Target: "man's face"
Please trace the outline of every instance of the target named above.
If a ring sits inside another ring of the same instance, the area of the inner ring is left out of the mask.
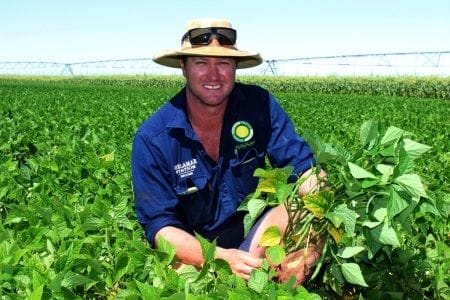
[[[186,57],[185,61],[181,60],[181,65],[184,77],[186,78],[187,94],[189,100],[198,101],[203,105],[214,107],[226,103],[227,99],[233,88],[235,80],[236,66],[236,60],[232,58],[216,57]]]

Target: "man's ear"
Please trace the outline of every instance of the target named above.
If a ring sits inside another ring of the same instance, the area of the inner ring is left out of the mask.
[[[180,60],[179,61],[180,65],[183,75],[184,76],[185,76],[186,62],[186,58],[182,57],[178,59]]]

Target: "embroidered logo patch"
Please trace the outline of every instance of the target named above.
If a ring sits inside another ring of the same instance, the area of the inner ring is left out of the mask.
[[[244,121],[237,121],[232,127],[232,135],[235,140],[239,142],[246,142],[250,140],[253,136],[253,129],[251,125],[248,122]]]
[[[174,170],[178,176],[179,175],[182,178],[189,176],[192,176],[197,164],[197,160],[195,159],[191,159],[193,160],[186,161],[182,163],[178,164],[174,166]]]

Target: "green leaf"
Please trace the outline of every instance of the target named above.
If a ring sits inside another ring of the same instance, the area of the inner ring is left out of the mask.
[[[159,293],[158,293],[156,288],[151,285],[147,283],[143,283],[135,279],[136,280],[134,280],[141,294],[143,299],[158,299]]]
[[[65,287],[69,289],[72,289],[77,286],[85,285],[90,285],[97,282],[83,275],[81,275],[70,271],[65,274],[64,278],[61,283],[61,286]]]
[[[358,264],[354,263],[343,263],[341,266],[341,270],[344,277],[349,283],[359,285],[364,287],[368,287],[367,283],[366,283],[361,271],[361,270]]]
[[[408,155],[404,149],[400,149],[398,156],[398,163],[395,168],[394,171],[394,177],[397,177],[405,174],[412,173],[414,169],[414,162],[412,158]]]
[[[176,248],[170,242],[160,235],[157,239],[157,249],[163,253],[167,255],[163,262],[162,260],[161,262],[167,264],[165,265],[171,264],[175,256],[176,252]]]
[[[119,281],[122,276],[126,274],[128,268],[129,262],[128,253],[124,252],[121,252],[118,256],[117,254],[114,272],[114,279],[115,281]]]
[[[340,248],[337,255],[340,257],[345,258],[345,259],[350,258],[365,250],[365,248],[360,246],[354,246],[350,247],[346,247],[341,249]]]
[[[382,148],[379,152],[379,154],[385,157],[395,157],[396,155],[396,144],[392,144],[387,147]]]
[[[377,122],[373,120],[369,120],[365,122],[361,125],[360,132],[360,140],[363,147],[367,145],[367,149],[371,149],[374,145],[378,136],[378,122]]]
[[[374,209],[373,214],[373,215],[377,221],[381,222],[384,221],[387,215],[387,209],[384,207],[378,207]]]
[[[397,142],[403,135],[404,131],[404,130],[394,126],[390,126],[385,133],[380,143],[382,145],[384,145]]]
[[[409,205],[408,201],[407,201],[401,197],[399,193],[397,193],[393,187],[390,187],[387,211],[388,218],[391,219],[395,216],[400,213],[408,207]]]
[[[380,225],[382,221],[364,221],[362,224],[362,226],[370,228],[374,228]]]
[[[348,167],[349,165],[351,175],[355,178],[357,179],[368,178],[377,179],[377,177],[371,173],[362,168],[355,164],[350,162],[348,162]]]
[[[302,198],[304,203],[305,208],[311,212],[317,219],[322,219],[332,206],[334,202],[334,193],[330,191],[323,190],[316,193],[312,193],[308,194]]]
[[[378,179],[366,179],[362,181],[361,186],[363,189],[367,189],[376,185],[379,183],[380,183],[380,179],[376,178]]]
[[[216,240],[215,240],[212,242],[210,242],[197,233],[195,233],[196,238],[199,242],[201,246],[203,257],[205,261],[211,261],[215,259],[216,244]]]
[[[404,174],[394,179],[394,182],[398,184],[409,194],[413,197],[427,197],[427,195],[423,186],[421,180],[419,176],[415,174]]]
[[[257,217],[263,212],[267,205],[266,201],[261,199],[250,199],[247,205],[248,209],[250,215],[252,220],[256,220]]]
[[[390,179],[394,172],[394,167],[390,165],[382,164],[377,164],[376,167],[376,169],[382,174],[380,182],[382,184],[384,184],[388,183]]]
[[[271,203],[274,204],[283,204],[291,193],[293,188],[293,184],[281,183],[277,183],[275,186],[278,203]]]
[[[337,216],[343,220],[345,232],[352,236],[354,232],[356,224],[356,220],[359,216],[356,212],[348,208],[345,204],[341,204],[334,209],[333,213]]]
[[[396,232],[387,222],[383,222],[383,223],[371,230],[371,233],[374,238],[380,243],[384,245],[390,245],[396,247],[400,246],[400,243],[397,236]]]
[[[280,230],[277,226],[269,226],[263,234],[260,241],[259,240],[259,245],[263,247],[268,247],[278,245],[280,244],[282,236]]]
[[[431,149],[431,147],[427,145],[416,142],[410,139],[405,138],[403,141],[404,141],[404,148],[407,154],[413,159],[415,159],[419,157],[423,154]]]
[[[269,261],[274,265],[279,265],[283,261],[286,256],[286,253],[282,246],[278,245],[274,245],[276,246],[273,246],[266,248],[265,253],[266,256]]]
[[[339,228],[342,223],[344,220],[343,216],[339,215],[334,212],[330,212],[325,215],[325,217],[329,220],[330,220],[334,227]]]
[[[43,286],[45,285],[40,285],[40,286],[34,289],[30,295],[28,299],[33,300],[38,300],[42,299],[43,291]]]
[[[267,273],[260,269],[255,269],[257,270],[253,270],[248,281],[248,287],[257,292],[257,293],[261,293],[263,290],[269,279]]]

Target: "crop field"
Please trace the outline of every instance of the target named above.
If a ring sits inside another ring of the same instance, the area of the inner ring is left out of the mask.
[[[174,249],[168,244],[158,249],[150,249],[136,220],[131,186],[130,157],[132,139],[138,126],[183,86],[182,77],[26,78],[0,77],[0,299],[312,299],[348,297],[358,299],[449,299],[450,273],[450,78],[281,78],[241,77],[240,81],[262,85],[273,93],[292,119],[299,133],[313,132],[323,140],[353,150],[360,144],[360,128],[365,121],[375,120],[383,130],[392,125],[410,133],[413,141],[432,147],[414,161],[414,172],[420,176],[425,191],[419,193],[421,204],[409,212],[410,225],[401,230],[392,250],[382,249],[384,256],[369,264],[360,252],[358,258],[365,266],[361,271],[368,285],[344,283],[341,288],[331,278],[342,273],[322,273],[303,287],[294,287],[255,276],[247,282],[231,274],[229,268],[213,256],[214,245],[203,241],[206,263],[200,271],[190,267],[175,272],[170,266],[174,258]]]

